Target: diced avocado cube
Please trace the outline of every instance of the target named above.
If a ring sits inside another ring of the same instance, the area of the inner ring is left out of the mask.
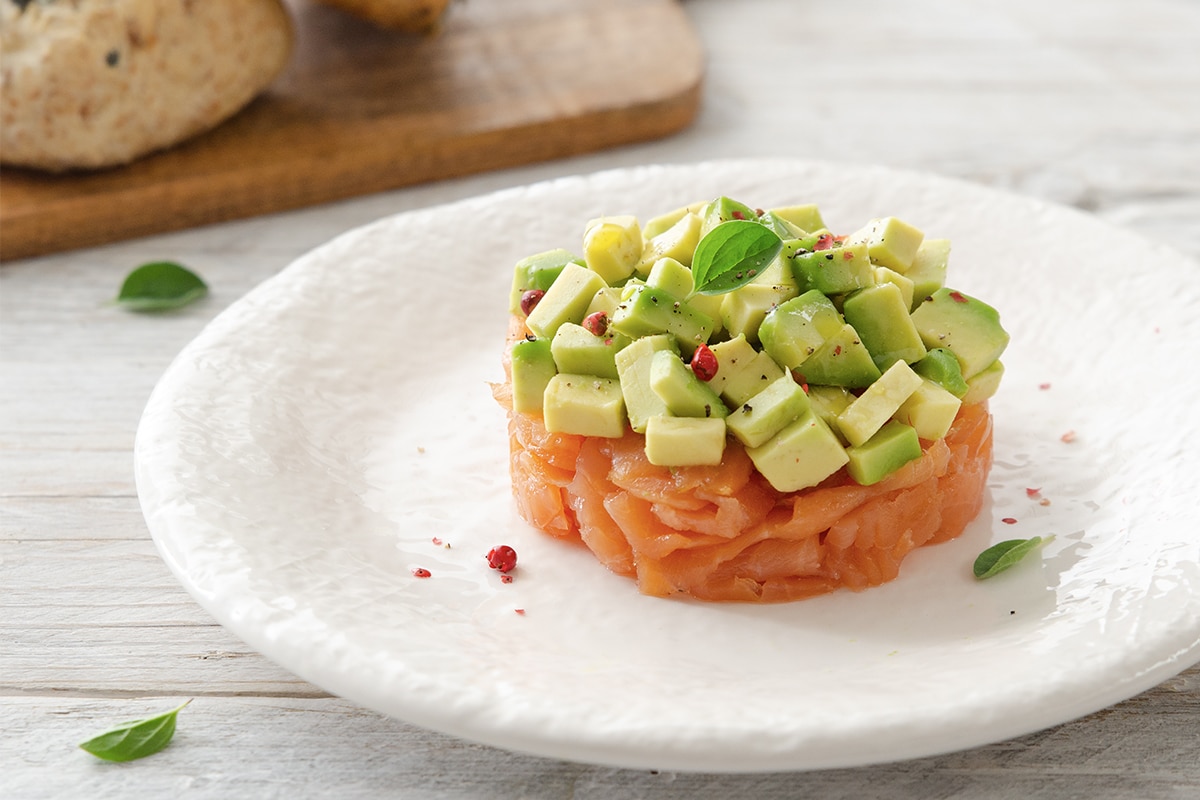
[[[811,410],[794,421],[761,446],[746,450],[758,470],[777,491],[792,492],[816,485],[835,473],[848,462],[848,456],[836,437]]]
[[[866,226],[849,237],[849,241],[855,243],[864,242],[867,246],[870,259],[873,263],[891,268],[903,274],[907,273],[911,266],[916,253],[924,238],[923,232],[913,226],[894,217],[873,220]]]
[[[913,283],[913,298],[909,308],[914,311],[926,298],[945,285],[948,261],[952,243],[947,239],[925,239],[921,244],[906,275]]]
[[[672,227],[688,214],[694,214],[702,217],[701,211],[708,205],[708,201],[698,201],[687,206],[681,207],[670,212],[651,218],[642,228],[643,239],[648,240],[654,238]]]
[[[961,404],[960,399],[935,382],[923,377],[922,383],[917,389],[900,407],[894,415],[895,419],[914,428],[921,439],[936,440],[943,438],[948,432],[956,417]]]
[[[635,217],[626,215],[602,217],[589,222],[585,229],[584,242],[584,256],[588,267],[602,277],[606,283],[611,285],[619,283],[630,276],[641,259],[643,248],[643,239],[640,227]]]
[[[845,294],[874,284],[874,268],[869,259],[867,243],[847,243],[841,246],[820,250],[799,249],[792,257],[792,269],[799,284],[819,291],[827,295]]]
[[[683,363],[677,354],[669,351],[657,351],[652,357],[649,378],[651,388],[666,405],[670,414],[679,417],[726,417],[728,410],[718,395],[687,366]]]
[[[708,205],[703,216],[701,232],[701,238],[720,224],[736,219],[754,221],[758,221],[758,216],[755,210],[744,204],[727,197],[721,196]]]
[[[598,337],[575,323],[564,323],[558,330],[551,341],[551,350],[558,372],[565,373],[584,374],[616,379],[618,375],[614,354],[631,342],[629,338],[616,333]]]
[[[674,337],[685,354],[690,355],[699,344],[706,342],[711,334],[713,324],[711,318],[697,311],[689,304],[660,289],[646,286],[637,288],[629,299],[623,301],[616,309],[610,323],[612,329],[633,339],[660,333],[669,333]]]
[[[830,337],[798,368],[807,383],[811,384],[861,388],[868,387],[878,379],[881,373],[852,325],[846,323],[835,335]]]
[[[584,313],[584,318],[602,310],[610,321],[621,300],[622,289],[615,287],[606,287],[596,292]]]
[[[624,435],[626,426],[626,415],[621,386],[618,381],[589,375],[559,373],[552,378],[546,388],[543,405],[544,424],[549,432],[608,438],[619,438]]]
[[[781,251],[772,262],[753,279],[751,283],[776,287],[781,293],[785,293],[790,297],[794,297],[800,294],[800,287],[791,269],[791,262]]]
[[[887,422],[922,383],[922,379],[904,362],[898,361],[858,397],[838,416],[838,429],[854,447],[863,444]]]
[[[876,285],[887,283],[895,284],[901,291],[905,304],[906,309],[911,310],[913,306],[914,283],[907,275],[903,275],[887,267],[875,267],[874,272]]]
[[[513,391],[513,410],[519,413],[541,413],[543,409],[543,398],[547,385],[557,372],[551,349],[551,341],[547,339],[523,339],[514,343],[511,350],[512,387]]]
[[[806,236],[808,232],[794,224],[785,218],[780,216],[772,211],[768,211],[759,217],[759,222],[774,232],[782,239],[789,239],[800,238]]]
[[[566,265],[572,263],[583,266],[585,262],[568,251],[561,249],[557,249],[524,258],[515,265],[510,296],[510,314],[520,314],[520,300],[525,291],[532,289],[545,291],[550,287]]]
[[[720,316],[721,306],[725,295],[709,295],[694,293],[685,298],[688,305],[706,317],[712,320],[713,327],[711,336],[725,330]]]
[[[808,397],[812,410],[825,422],[844,444],[849,444],[844,439],[837,425],[837,417],[854,401],[855,397],[849,390],[842,387],[830,386],[808,385]]]
[[[527,318],[526,324],[538,337],[551,339],[560,325],[566,322],[580,323],[595,294],[606,286],[604,280],[591,270],[573,263],[568,263]]]
[[[730,372],[719,393],[728,406],[736,408],[744,403],[784,375],[783,369],[764,352],[756,352],[754,356],[740,367]]]
[[[738,407],[725,421],[729,431],[747,447],[756,447],[761,445],[801,415],[810,409],[808,394],[786,373]]]
[[[898,361],[910,363],[920,360],[926,353],[926,348],[909,315],[909,309],[898,286],[892,283],[885,283],[861,290],[846,298],[843,305],[844,320],[855,328],[877,367],[882,371]]]
[[[725,385],[731,377],[736,375],[752,361],[758,353],[744,336],[739,335],[728,340],[714,344],[710,349],[717,358],[718,364],[717,374],[709,381],[709,386],[719,394],[723,392]]]
[[[963,398],[968,390],[968,385],[962,376],[961,368],[957,359],[950,351],[944,348],[935,348],[928,351],[924,358],[912,365],[915,372],[921,376],[937,383],[957,397]]]
[[[667,230],[644,242],[643,252],[634,270],[640,275],[647,275],[655,262],[663,258],[671,258],[690,268],[694,253],[700,237],[702,221],[698,215],[689,212]]]
[[[653,416],[647,422],[644,448],[647,459],[653,465],[674,467],[693,466],[718,466],[723,458],[726,441],[726,426],[724,420],[720,418]]]
[[[852,478],[861,485],[871,485],[880,481],[906,464],[921,457],[922,451],[917,433],[912,427],[893,420],[885,424],[882,428],[863,444],[849,447],[846,451],[848,458],[847,470]]]
[[[1009,336],[1001,326],[998,313],[993,307],[963,293],[943,287],[926,298],[910,316],[921,338],[928,348],[945,348],[950,350],[959,361],[964,379],[968,380],[989,366],[999,358],[1008,344]]]
[[[763,348],[777,363],[786,368],[794,368],[800,366],[824,344],[827,339],[839,333],[845,323],[831,301],[823,294],[814,289],[785,301],[769,312],[759,327],[758,335]]]
[[[962,400],[963,405],[969,405],[978,403],[988,399],[994,395],[998,389],[1004,373],[1004,367],[1000,361],[996,361],[990,366],[967,380],[968,389]]]
[[[827,228],[816,204],[804,204],[769,209],[769,213],[775,216],[786,220],[805,232],[810,233]]]
[[[667,334],[658,334],[637,339],[617,353],[615,357],[621,390],[624,398],[629,421],[634,431],[644,434],[647,418],[670,413],[665,403],[650,387],[650,372],[653,355],[660,350],[666,350],[678,356],[679,349],[673,337]]]
[[[686,298],[692,293],[693,279],[691,270],[674,258],[664,257],[655,261],[646,278],[646,285],[650,287],[660,289],[677,298]]]
[[[721,318],[724,328],[731,336],[744,335],[750,341],[758,341],[758,329],[763,320],[772,308],[796,295],[798,289],[787,285],[770,285],[749,283],[732,292],[724,294],[721,306]]]

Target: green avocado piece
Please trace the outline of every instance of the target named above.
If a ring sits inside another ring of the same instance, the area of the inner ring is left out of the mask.
[[[686,206],[678,208],[670,212],[652,218],[642,226],[643,239],[650,240],[666,231],[675,225],[689,213],[700,216],[703,209],[708,205],[708,201],[698,201]]]
[[[797,282],[791,268],[791,262],[781,251],[779,255],[749,283],[776,287],[777,291],[789,297],[794,297],[800,294],[800,286]]]
[[[593,298],[606,284],[601,277],[589,269],[574,263],[568,263],[564,268],[527,318],[526,324],[538,337],[551,339],[560,325],[567,322],[580,323]]]
[[[913,304],[914,283],[909,277],[889,268],[877,266],[874,270],[875,285],[890,283],[894,284],[900,289],[906,310],[911,311]]]
[[[944,286],[947,272],[948,261],[952,243],[947,239],[925,239],[918,248],[912,264],[905,276],[913,282],[913,296],[909,310],[915,310],[925,299]]]
[[[654,465],[674,467],[691,466],[718,466],[723,458],[726,441],[726,428],[723,418],[652,416],[647,422],[644,448],[647,459]]]
[[[603,311],[608,319],[612,318],[614,312],[621,301],[622,289],[615,287],[606,287],[596,292],[584,313],[584,319],[594,313]]]
[[[730,339],[711,345],[710,349],[718,361],[718,368],[716,374],[709,382],[709,386],[720,395],[723,391],[726,383],[747,366],[756,356],[758,352],[744,336],[739,335]]]
[[[810,384],[840,386],[850,388],[864,388],[870,386],[880,377],[881,373],[852,325],[847,323],[834,335],[826,340],[799,368],[805,382]]]
[[[709,204],[703,218],[701,230],[701,238],[722,223],[737,219],[753,221],[757,222],[759,218],[757,212],[748,206],[730,198],[723,196],[718,198]]]
[[[812,233],[826,228],[817,204],[806,204],[772,208],[767,212],[773,216],[785,220],[806,233]]]
[[[795,383],[790,374],[786,373],[738,407],[726,420],[727,429],[747,447],[756,447],[761,445],[801,415],[810,410],[809,398],[802,388]]]
[[[912,365],[915,372],[923,377],[935,382],[959,398],[964,397],[968,390],[968,384],[963,378],[961,368],[957,359],[947,348],[935,348],[929,350],[921,360]]]
[[[706,295],[696,293],[686,297],[686,303],[699,313],[712,320],[713,328],[710,337],[723,331],[724,326],[720,316],[724,295]]]
[[[748,454],[758,470],[777,491],[791,492],[817,485],[844,466],[848,460],[846,451],[826,424],[810,410],[791,423],[761,446],[747,449]]]
[[[525,291],[533,289],[545,291],[549,288],[568,263],[584,266],[585,262],[568,251],[561,249],[556,249],[524,258],[515,265],[510,296],[510,314],[520,314],[520,300]]]
[[[648,273],[645,282],[647,286],[663,290],[676,298],[686,298],[691,294],[693,285],[692,270],[674,258],[664,257],[655,261]]]
[[[792,256],[792,268],[798,283],[803,286],[820,291],[827,295],[843,294],[874,285],[874,268],[869,257],[867,243],[846,243],[842,245],[820,250],[798,247]]]
[[[843,314],[847,323],[853,325],[876,365],[882,372],[898,361],[912,363],[918,361],[926,355],[926,348],[909,315],[909,310],[899,286],[893,283],[884,283],[864,289],[847,297],[843,305]]]
[[[559,327],[551,342],[551,351],[558,372],[594,375],[607,378],[618,378],[615,357],[616,353],[632,342],[629,338],[615,332],[604,336],[596,336],[581,326],[573,323],[565,323]]]
[[[725,417],[729,411],[718,395],[687,366],[683,363],[677,354],[667,350],[661,350],[653,354],[649,373],[650,388],[665,403],[669,414],[679,417]]]
[[[514,343],[511,350],[512,390],[513,388],[513,410],[519,413],[543,413],[543,398],[547,385],[557,372],[552,353],[550,339],[521,339]]]
[[[650,387],[650,371],[653,357],[656,352],[666,350],[678,357],[679,349],[674,338],[668,334],[657,334],[636,339],[629,345],[617,352],[615,358],[620,384],[630,424],[636,432],[644,434],[648,418],[657,415],[669,414],[666,404]]]
[[[865,443],[847,448],[846,453],[848,457],[847,471],[854,480],[861,485],[871,485],[880,481],[906,464],[921,457],[922,450],[917,432],[912,427],[893,420],[888,422]]]
[[[904,362],[898,361],[849,405],[838,417],[838,428],[851,445],[861,445],[877,432],[922,383],[923,379],[919,376]]]
[[[913,226],[894,217],[871,220],[865,227],[850,235],[849,242],[855,243],[862,242],[866,244],[870,259],[873,263],[893,269],[905,275],[910,268],[916,253],[924,238],[923,232]]]
[[[732,292],[724,294],[721,306],[721,319],[723,328],[732,336],[743,335],[752,342],[758,341],[759,327],[771,309],[795,296],[799,289],[786,284],[771,285],[754,283],[749,283]]]
[[[839,333],[845,322],[831,301],[819,291],[811,290],[786,301],[767,313],[758,330],[758,336],[763,348],[777,363],[786,368],[795,368],[801,365],[823,345],[827,339]]]
[[[684,353],[690,355],[699,344],[707,342],[713,328],[713,322],[711,318],[701,313],[689,304],[662,290],[648,286],[636,287],[630,297],[619,304],[610,322],[612,329],[633,339],[660,333],[671,333]]]
[[[758,218],[759,222],[777,234],[783,240],[800,238],[808,235],[808,231],[799,227],[773,211],[768,211]]]
[[[784,375],[784,371],[770,356],[763,352],[756,351],[750,359],[742,362],[739,368],[732,369],[720,389],[721,398],[731,407],[738,407],[766,388]]]
[[[584,256],[587,266],[603,278],[608,285],[615,285],[628,278],[642,258],[644,244],[640,226],[636,218],[631,215],[603,217],[591,220],[585,228],[584,243]]]
[[[978,403],[988,399],[994,395],[998,389],[1004,372],[1004,366],[1000,361],[996,361],[987,368],[967,380],[968,390],[962,399],[963,405],[968,405]]]
[[[956,417],[961,404],[960,399],[935,382],[923,377],[922,383],[894,414],[896,420],[913,427],[921,439],[932,441],[943,438],[948,432]]]
[[[544,397],[543,419],[547,430],[553,433],[564,433],[607,438],[620,438],[625,434],[626,414],[621,387],[618,381],[589,375],[559,373],[548,382]]]
[[[671,258],[688,267],[691,266],[693,255],[699,240],[702,223],[701,217],[693,213],[688,213],[667,230],[647,240],[644,244],[643,252],[635,270],[639,275],[647,275],[654,263],[663,258]]]
[[[911,314],[912,320],[921,338],[928,348],[945,348],[951,351],[959,361],[964,379],[969,380],[997,360],[1008,344],[1009,336],[1001,326],[998,312],[993,307],[961,292],[944,287],[931,294]]]
[[[811,408],[831,429],[843,444],[848,444],[837,426],[837,417],[854,401],[855,397],[850,391],[842,387],[813,385],[808,385],[807,393]]]

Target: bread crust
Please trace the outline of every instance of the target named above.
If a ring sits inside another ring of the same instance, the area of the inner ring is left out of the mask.
[[[24,4],[0,3],[0,163],[55,171],[120,165],[210,129],[234,114],[264,89],[284,69],[294,44],[291,18],[278,0],[36,0]]]

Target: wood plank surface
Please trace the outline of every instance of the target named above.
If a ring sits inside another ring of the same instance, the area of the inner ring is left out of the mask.
[[[182,347],[225,307],[315,245],[381,216],[565,174],[663,161],[697,161],[718,156],[792,156],[875,163],[940,173],[1076,207],[1200,259],[1200,5],[1192,0],[1058,0],[1021,0],[800,3],[784,0],[688,0],[685,7],[708,53],[702,110],[695,124],[670,138],[255,218],[11,263],[0,268],[0,733],[0,798],[339,798],[598,800],[612,798],[890,800],[1194,800],[1200,796],[1200,665],[1109,709],[1026,736],[956,753],[859,769],[753,775],[690,774],[617,769],[521,755],[424,730],[327,695],[248,648],[192,602],[154,551],[135,496],[132,450],[139,415],[156,381]],[[129,268],[162,257],[180,260],[206,277],[212,294],[178,313],[135,316],[107,304]],[[100,763],[74,745],[115,723],[164,710],[195,696],[181,717],[176,741],[160,755],[125,765]],[[852,51],[824,58],[800,30],[853,31]],[[503,14],[507,0],[464,0],[478,14]],[[1185,368],[1168,389],[1198,378]],[[1168,302],[1180,302],[1167,287],[1150,287]]]
[[[204,135],[124,167],[58,176],[11,168],[0,172],[0,259],[14,259],[301,206],[423,182],[548,159],[664,136],[690,124],[697,110],[703,70],[702,55],[692,25],[675,0],[475,0],[451,4],[440,33],[427,37],[384,31],[331,8],[293,0],[297,46],[286,72],[243,112]]]

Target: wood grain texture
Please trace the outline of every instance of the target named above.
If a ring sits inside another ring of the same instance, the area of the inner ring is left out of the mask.
[[[286,73],[244,111],[205,135],[127,166],[98,172],[52,175],[6,168],[0,176],[1,259],[14,259],[307,205],[428,181],[585,152],[671,134],[691,122],[697,110],[703,69],[702,56],[693,28],[675,0],[509,0],[493,3],[474,1],[452,6],[439,35],[422,37],[381,30],[333,9],[295,1],[296,50]]]
[[[139,414],[163,369],[209,320],[248,290],[331,236],[386,215],[537,180],[605,168],[733,155],[802,157],[879,163],[945,174],[1073,206],[1200,258],[1200,5],[1190,0],[1145,0],[1134,7],[1119,0],[1021,0],[795,3],[790,0],[688,0],[686,7],[708,54],[703,109],[695,124],[671,138],[208,227],[7,264],[0,268],[0,732],[0,798],[381,798],[596,800],[600,798],[898,800],[1193,800],[1200,796],[1200,666],[1107,710],[1041,732],[958,753],[860,769],[736,776],[619,770],[518,755],[405,725],[325,694],[252,651],[191,601],[156,556],[137,504],[131,452]],[[106,305],[130,267],[161,257],[181,260],[209,280],[211,296],[177,314],[135,316]],[[114,723],[159,711],[196,696],[180,718],[178,740],[159,756],[124,766],[97,762],[74,745]],[[808,28],[854,32],[852,55],[813,58],[814,46],[796,32]],[[504,0],[466,0],[478,13],[504,14]],[[795,90],[805,102],[779,102]]]

